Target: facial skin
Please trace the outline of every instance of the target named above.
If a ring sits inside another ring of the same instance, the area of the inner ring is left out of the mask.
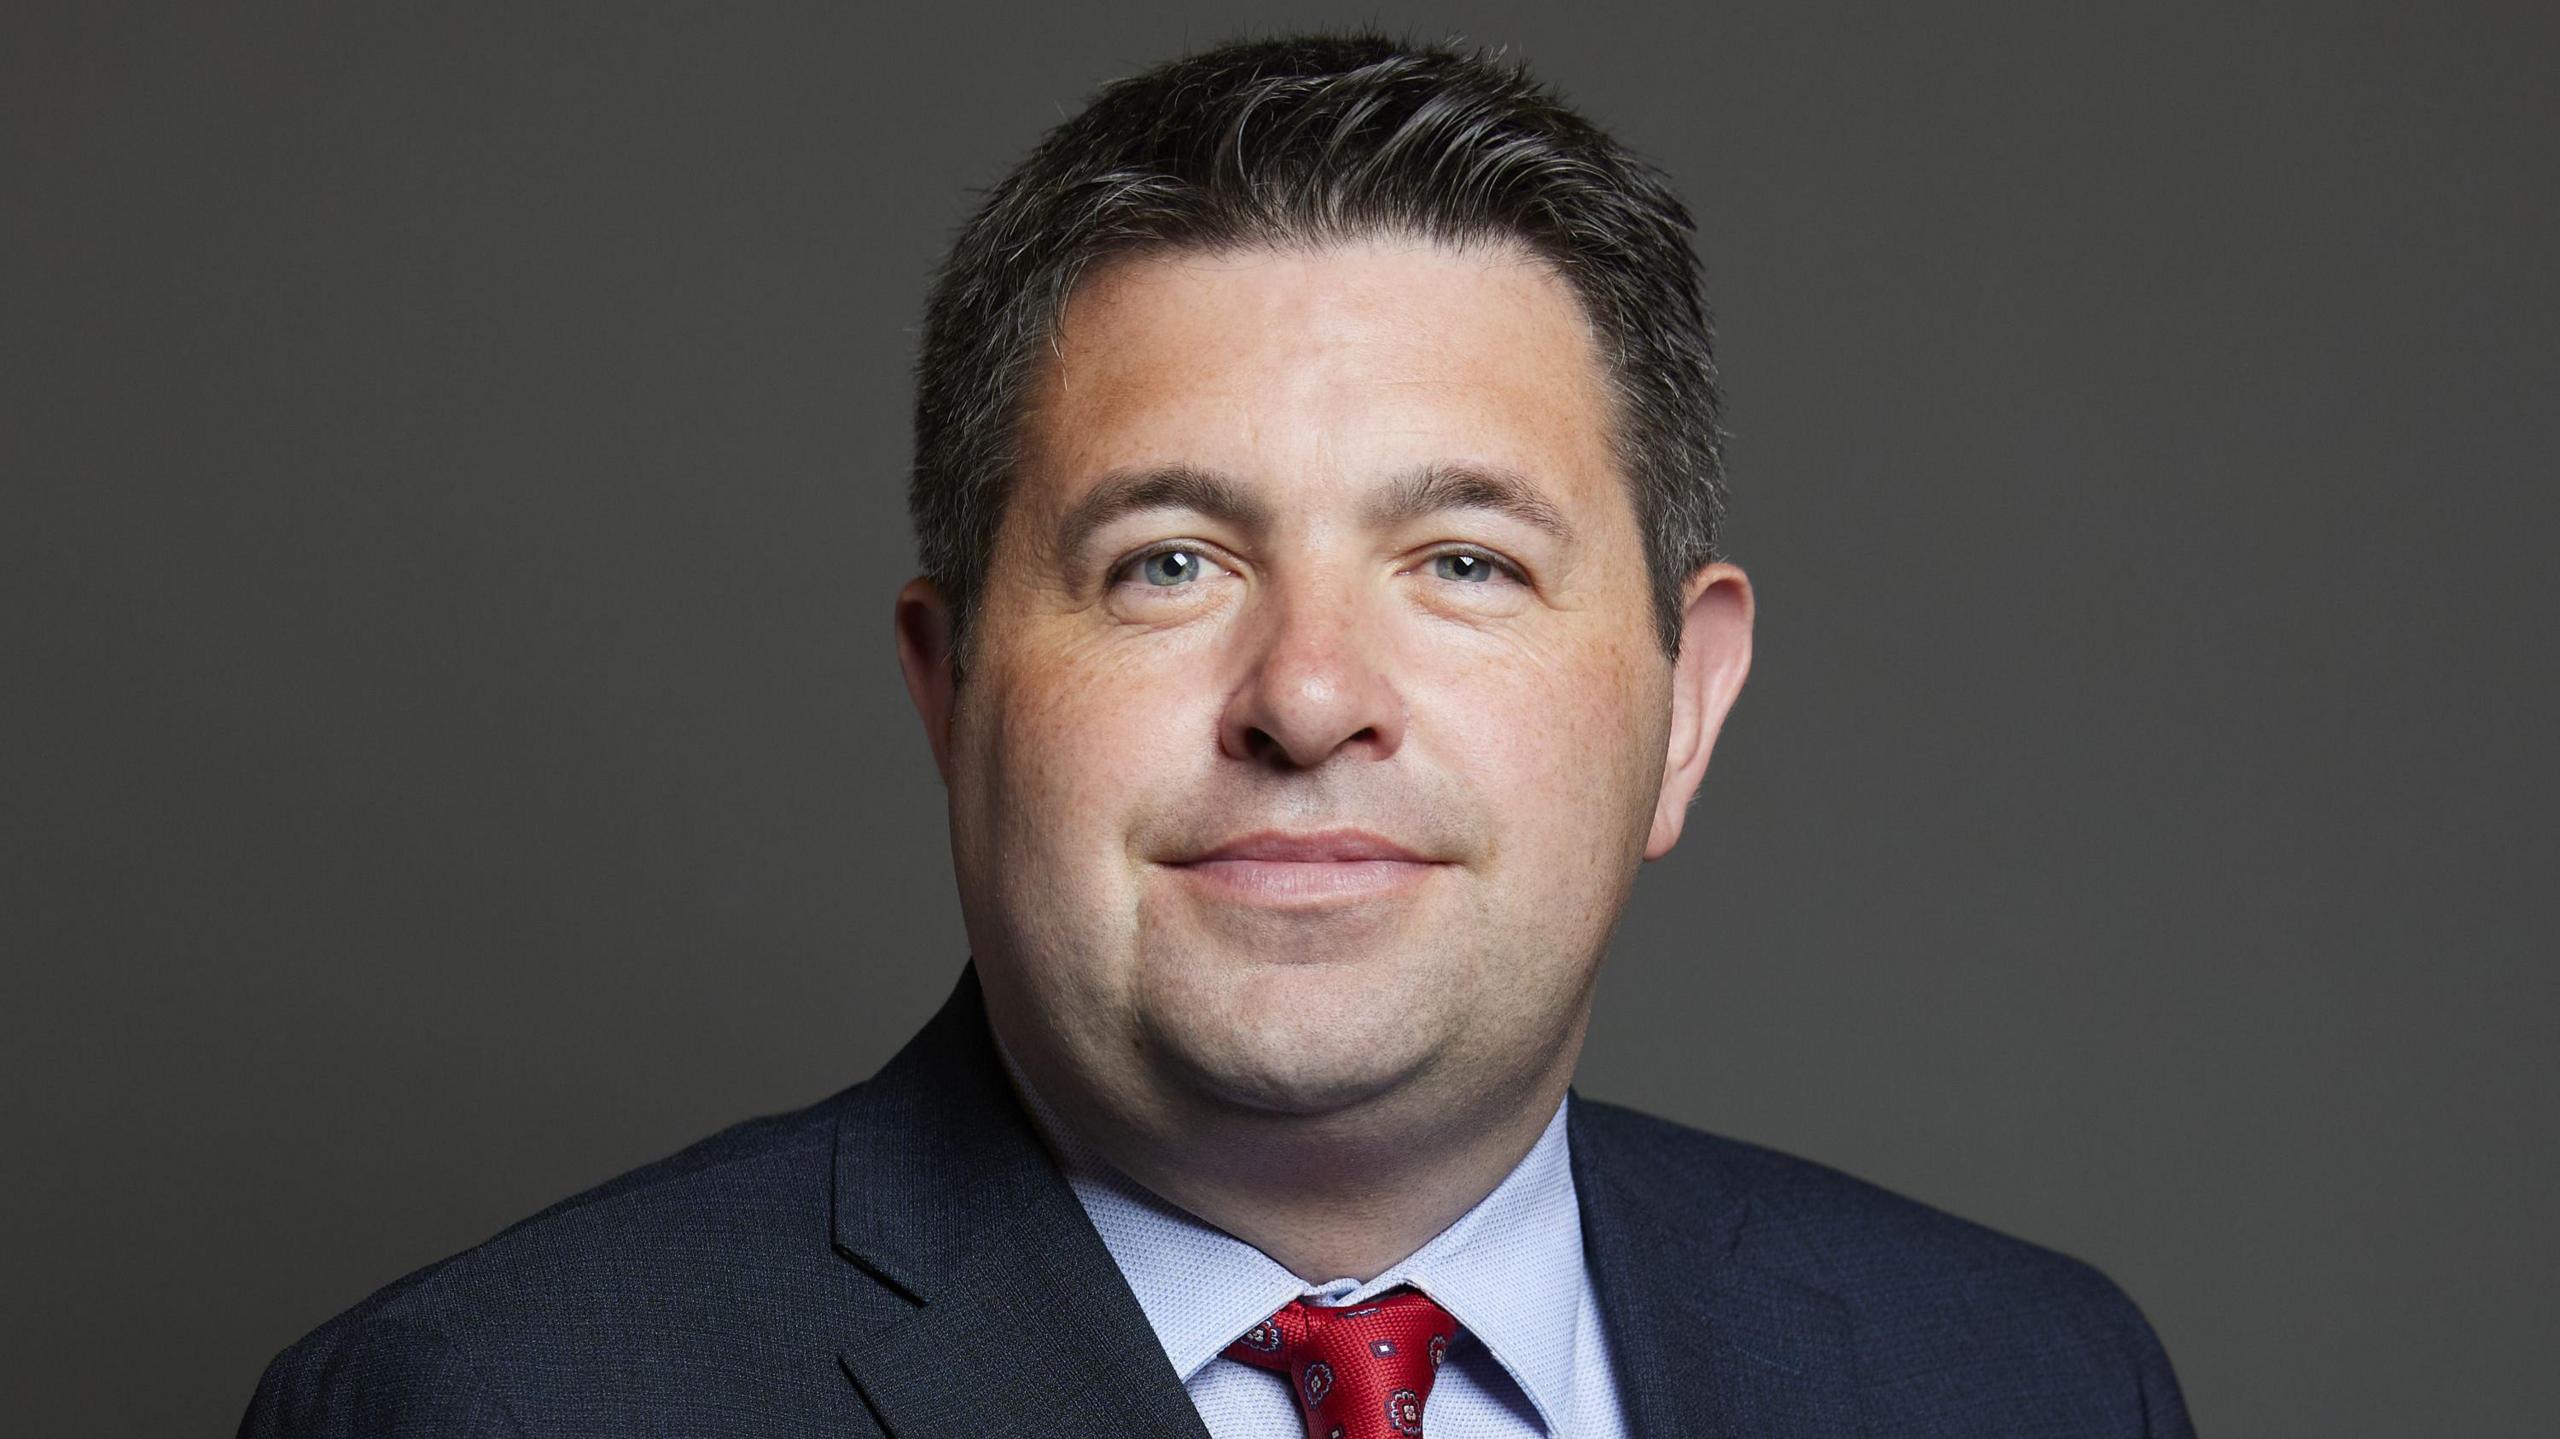
[[[997,539],[964,680],[953,685],[947,606],[921,579],[899,597],[900,656],[949,791],[953,852],[969,935],[997,1033],[1053,1108],[1124,1171],[1315,1280],[1382,1271],[1475,1202],[1525,1153],[1571,1080],[1601,959],[1641,861],[1669,852],[1750,658],[1751,590],[1739,569],[1713,564],[1690,579],[1682,657],[1675,666],[1657,643],[1641,534],[1611,443],[1612,408],[1589,328],[1570,288],[1522,250],[1385,238],[1305,251],[1192,252],[1122,261],[1083,280],[1025,418],[1023,464]]]

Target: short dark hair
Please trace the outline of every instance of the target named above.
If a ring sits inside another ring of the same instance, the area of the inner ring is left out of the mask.
[[[1455,243],[1510,240],[1542,258],[1573,288],[1592,324],[1617,408],[1616,447],[1645,540],[1657,624],[1666,653],[1678,652],[1683,581],[1715,557],[1724,503],[1720,404],[1691,218],[1660,172],[1571,109],[1516,62],[1442,46],[1417,46],[1362,32],[1233,42],[1109,84],[994,186],[955,240],[931,292],[919,355],[910,507],[924,571],[952,605],[954,664],[962,662],[1015,472],[1023,397],[1078,279],[1100,261],[1161,251],[1318,244],[1389,233]]]

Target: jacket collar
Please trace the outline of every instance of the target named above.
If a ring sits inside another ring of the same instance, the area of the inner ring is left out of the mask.
[[[831,1203],[834,1247],[908,1302],[903,1318],[871,1324],[839,1345],[839,1360],[885,1430],[899,1439],[952,1439],[964,1435],[1058,1436],[1121,1433],[1207,1438],[1206,1431],[1131,1292],[1008,1088],[987,1027],[978,980],[971,965],[940,1012],[873,1080],[849,1093],[837,1120]]]
[[[1068,1436],[1102,1432],[1208,1438],[1150,1323],[1003,1076],[972,964],[938,1014],[875,1078],[847,1094],[837,1117],[831,1204],[834,1248],[904,1300],[904,1316],[868,1326],[839,1345],[839,1360],[885,1430],[898,1439],[952,1439],[964,1435]],[[1630,1430],[1643,1439],[1796,1439],[1859,1434],[1849,1313],[1841,1300],[1752,1261],[1749,1193],[1713,1164],[1669,1171],[1652,1121],[1577,1097],[1568,1106],[1569,1144],[1584,1233]]]
[[[1751,1195],[1731,1172],[1709,1163],[1673,1173],[1664,1162],[1665,1125],[1576,1096],[1569,1110],[1572,1155],[1589,1256],[1630,1430],[1649,1439],[1834,1439],[1866,1433],[1856,1391],[1851,1317],[1842,1300],[1754,1261]]]

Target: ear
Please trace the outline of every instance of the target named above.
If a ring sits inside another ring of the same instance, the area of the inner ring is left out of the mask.
[[[1704,778],[1713,744],[1750,668],[1755,600],[1747,575],[1731,564],[1720,562],[1702,568],[1685,583],[1682,638],[1674,668],[1666,765],[1644,856],[1648,861],[1668,855],[1680,837],[1688,808]]]
[[[952,652],[952,608],[932,582],[920,576],[906,583],[896,599],[894,619],[896,646],[907,689],[923,723],[938,771],[949,784],[949,731],[956,685],[955,658]]]

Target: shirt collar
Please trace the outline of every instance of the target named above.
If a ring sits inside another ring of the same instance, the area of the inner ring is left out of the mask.
[[[1295,1297],[1332,1305],[1355,1304],[1401,1284],[1415,1286],[1447,1310],[1521,1387],[1553,1435],[1573,1409],[1574,1362],[1585,1275],[1579,1207],[1571,1172],[1565,1099],[1526,1155],[1491,1193],[1415,1252],[1364,1285],[1347,1278],[1311,1286],[1265,1254],[1141,1187],[1077,1140],[1042,1101],[999,1041],[997,1046],[1021,1098],[1185,1384],[1239,1336]]]

